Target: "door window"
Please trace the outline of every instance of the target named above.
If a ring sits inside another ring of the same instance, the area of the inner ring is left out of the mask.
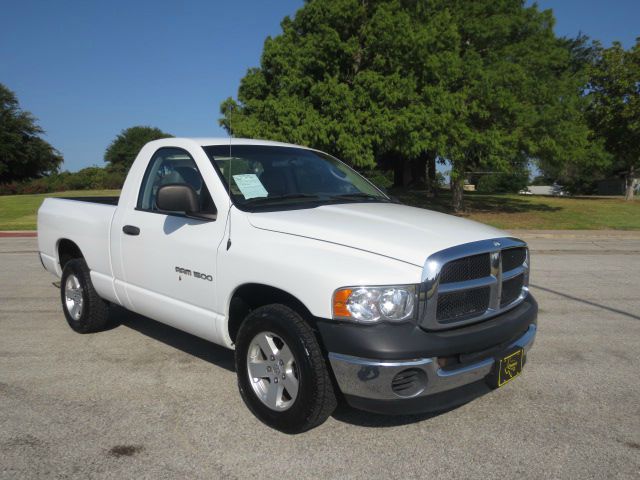
[[[138,199],[137,209],[146,211],[159,212],[156,202],[158,189],[163,185],[176,184],[184,184],[190,186],[196,192],[199,202],[201,213],[216,213],[216,208],[210,194],[193,158],[184,150],[177,148],[161,148],[153,155],[143,179]]]

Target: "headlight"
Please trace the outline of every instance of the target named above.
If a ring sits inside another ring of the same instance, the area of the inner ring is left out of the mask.
[[[401,321],[410,318],[414,312],[416,289],[415,285],[404,285],[398,286],[354,287],[342,288],[335,291],[333,298],[333,319],[350,320],[365,323],[374,323],[382,320],[393,321]]]

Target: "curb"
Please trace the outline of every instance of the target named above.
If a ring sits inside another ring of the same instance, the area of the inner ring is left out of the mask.
[[[37,232],[35,231],[0,231],[0,238],[33,238],[37,237]]]

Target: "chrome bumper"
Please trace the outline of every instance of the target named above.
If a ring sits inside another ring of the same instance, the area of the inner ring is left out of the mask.
[[[333,353],[329,353],[329,359],[339,386],[343,394],[359,397],[380,400],[396,400],[428,396],[433,394],[450,390],[478,381],[490,374],[495,360],[491,358],[453,370],[444,370],[438,367],[437,358],[425,358],[402,361],[383,361],[368,359]],[[419,369],[427,375],[424,387],[408,396],[399,395],[392,390],[392,381],[397,374],[408,369]],[[534,343],[536,332],[536,326],[532,324],[524,335],[506,348],[521,347],[526,353]]]

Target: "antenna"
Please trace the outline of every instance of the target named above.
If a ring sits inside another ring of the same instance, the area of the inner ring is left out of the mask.
[[[230,202],[228,212],[227,219],[228,217],[229,231],[228,238],[226,248],[227,251],[231,248],[231,210],[233,206],[232,193],[231,185],[232,177],[232,137],[232,129],[231,125],[233,112],[233,105],[230,106],[228,136],[229,134],[229,181],[228,190]]]

